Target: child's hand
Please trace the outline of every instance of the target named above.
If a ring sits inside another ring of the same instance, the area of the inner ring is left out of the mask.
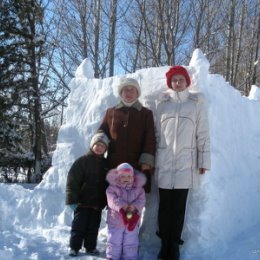
[[[124,206],[120,209],[123,209],[125,212],[127,210],[129,206],[127,205]]]
[[[137,213],[133,213],[132,217],[129,219],[128,220],[128,224],[127,228],[129,231],[133,231],[137,225],[139,221],[140,217]]]
[[[137,210],[135,206],[131,205],[129,205],[126,210],[126,217],[128,221],[132,218],[135,213],[137,213]]]
[[[68,205],[71,210],[74,211],[75,211],[78,206],[78,204],[70,204]]]
[[[128,212],[136,212],[137,211],[135,206],[132,205],[128,205],[127,209],[125,210]]]

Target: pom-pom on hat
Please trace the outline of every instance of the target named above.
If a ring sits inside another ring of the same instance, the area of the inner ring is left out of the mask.
[[[108,147],[109,141],[109,139],[104,132],[100,131],[96,133],[92,138],[90,144],[90,148],[92,149],[95,144],[99,142],[104,144],[107,148]]]
[[[123,164],[118,165],[116,169],[118,174],[120,175],[123,174],[127,173],[128,174],[134,175],[134,170],[132,166],[130,164],[126,163],[121,163]]]
[[[171,80],[172,76],[177,75],[183,75],[185,77],[187,85],[187,87],[190,86],[191,82],[189,75],[187,71],[184,67],[180,66],[172,66],[166,73],[166,77],[167,85],[169,88],[173,88],[171,86]]]
[[[133,78],[121,78],[118,86],[118,93],[120,97],[122,92],[123,87],[130,86],[132,86],[136,88],[138,92],[138,98],[141,94],[141,91],[140,86],[138,82],[138,81]]]

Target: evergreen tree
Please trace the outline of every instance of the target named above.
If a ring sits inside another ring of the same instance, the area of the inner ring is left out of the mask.
[[[44,57],[44,38],[42,22],[43,22],[43,9],[38,0],[2,0],[0,8],[0,23],[1,27],[0,36],[0,78],[1,100],[0,106],[2,119],[1,126],[7,130],[9,128],[10,138],[5,131],[5,135],[1,135],[2,143],[15,136],[23,135],[23,142],[27,144],[27,152],[32,152],[34,160],[34,173],[39,182],[41,178],[41,165],[42,155],[41,151],[42,143],[42,125],[43,121],[41,117],[41,87],[40,83],[42,58]],[[6,149],[11,149],[6,142]],[[16,131],[17,135],[11,134]],[[19,129],[16,125],[20,125]]]

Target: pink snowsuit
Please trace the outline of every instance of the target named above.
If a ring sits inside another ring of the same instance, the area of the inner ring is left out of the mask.
[[[134,179],[134,183],[130,186],[124,187],[119,183],[118,179],[118,175],[114,169],[108,172],[106,179],[110,183],[106,191],[108,206],[107,218],[108,232],[107,245],[106,254],[108,259],[117,260],[138,260],[138,251],[139,241],[138,234],[140,218],[133,231],[129,231],[124,224],[120,210],[123,206],[128,205],[134,205],[138,211],[139,217],[145,204],[145,193],[143,187],[146,181],[145,176],[141,173],[135,171]]]

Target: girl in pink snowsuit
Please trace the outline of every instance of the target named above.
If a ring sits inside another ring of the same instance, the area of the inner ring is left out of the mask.
[[[108,206],[107,218],[108,232],[106,255],[108,260],[138,260],[138,251],[139,241],[138,234],[140,218],[142,210],[145,204],[145,193],[143,187],[146,181],[145,177],[142,173],[135,171],[129,163],[122,163],[115,169],[109,171],[106,178],[109,184],[109,185],[106,191]]]

